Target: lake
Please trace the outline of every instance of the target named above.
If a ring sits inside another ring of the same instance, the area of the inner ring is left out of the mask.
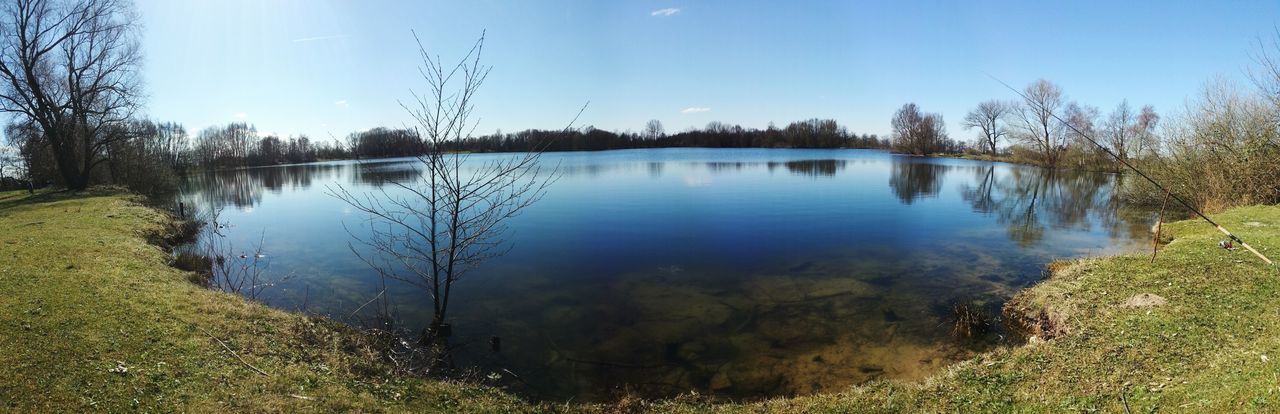
[[[623,389],[649,397],[671,396],[690,391],[744,399],[831,391],[879,378],[920,379],[974,353],[1010,340],[999,329],[975,339],[952,335],[953,306],[965,302],[996,316],[1004,299],[1043,278],[1043,265],[1055,259],[1148,249],[1153,213],[1122,208],[1113,193],[1121,175],[1057,171],[1000,163],[900,156],[871,150],[728,149],[657,149],[544,154],[543,165],[558,165],[559,178],[541,201],[510,222],[510,253],[486,263],[459,282],[449,311],[457,362],[521,394],[544,399],[606,400]],[[357,194],[387,189],[386,181],[410,179],[420,164],[408,158],[328,162],[201,173],[186,178],[183,198],[201,211],[220,208],[226,241],[247,252],[260,240],[272,281],[256,299],[275,307],[329,316],[356,325],[369,323],[372,306],[352,314],[381,291],[383,280],[351,251],[347,227],[357,232],[363,216],[326,192],[338,184]],[[430,320],[430,298],[412,286],[388,282],[387,295],[393,313],[404,326],[420,329]],[[489,340],[500,336],[501,352],[491,352]],[[511,154],[476,154],[472,162]]]

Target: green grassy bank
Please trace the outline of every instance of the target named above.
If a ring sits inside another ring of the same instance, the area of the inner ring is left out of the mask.
[[[715,403],[695,395],[668,401],[624,400],[612,405],[531,405],[493,388],[403,377],[380,359],[371,340],[336,323],[275,310],[231,295],[209,291],[188,282],[187,273],[168,267],[168,255],[147,241],[172,230],[168,215],[141,206],[128,196],[0,193],[0,410],[19,412],[113,411],[258,412],[284,411],[501,412],[545,411],[1012,412],[1073,411],[1133,412],[1280,411],[1280,273],[1243,251],[1227,252],[1215,246],[1221,236],[1204,223],[1189,221],[1165,225],[1166,245],[1153,265],[1145,255],[1085,259],[1053,266],[1053,276],[1010,301],[1009,312],[1053,339],[986,353],[921,382],[876,382],[840,393],[737,404]],[[1272,257],[1280,254],[1280,207],[1248,207],[1214,216]],[[1157,306],[1126,306],[1127,301],[1141,293],[1158,295],[1168,302]]]

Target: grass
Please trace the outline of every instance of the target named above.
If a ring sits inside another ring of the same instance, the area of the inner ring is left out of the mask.
[[[119,195],[40,196],[0,192],[0,409],[22,412],[67,411],[465,411],[488,412],[556,411],[667,412],[1042,412],[1077,411],[1126,412],[1182,411],[1199,412],[1280,411],[1280,273],[1243,251],[1229,252],[1216,247],[1222,236],[1200,221],[1177,222],[1164,227],[1168,240],[1154,265],[1142,254],[1055,263],[1050,279],[1017,295],[1009,308],[1043,324],[1054,338],[985,353],[920,382],[876,382],[837,393],[742,403],[717,402],[695,395],[661,401],[627,399],[608,405],[531,405],[492,387],[402,377],[380,360],[367,338],[332,322],[279,311],[229,295],[205,290],[188,282],[186,273],[168,266],[168,255],[146,242],[147,236],[166,231],[168,217]],[[1270,256],[1280,255],[1280,207],[1247,207],[1213,216]],[[1128,299],[1143,292],[1162,296],[1168,304],[1146,308],[1122,307]],[[216,336],[250,364],[268,373],[260,376],[208,335]]]

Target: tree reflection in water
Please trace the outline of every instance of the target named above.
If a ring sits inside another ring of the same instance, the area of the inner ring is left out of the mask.
[[[280,193],[285,187],[292,189],[305,189],[311,187],[313,181],[326,181],[350,167],[346,164],[315,163],[307,164],[206,171],[185,175],[183,184],[184,200],[199,208],[213,208],[225,206],[233,206],[239,208],[253,207],[260,203],[265,192]]]
[[[258,206],[265,193],[279,193],[286,189],[303,190],[310,188],[314,182],[329,182],[345,176],[350,183],[380,186],[390,181],[401,181],[413,178],[419,172],[416,163],[411,159],[388,159],[357,162],[344,161],[204,171],[189,174],[183,178],[184,200],[198,208],[213,208],[225,206],[233,206],[240,209]]]
[[[784,163],[787,170],[793,174],[816,177],[821,176],[831,177],[836,175],[836,173],[845,168],[846,160],[841,160],[828,159],[826,160],[811,160],[791,161]]]
[[[1120,177],[1115,175],[1067,170],[1056,170],[1032,167],[998,168],[993,164],[971,168],[976,184],[961,184],[961,195],[974,211],[995,216],[998,222],[1006,227],[1008,237],[1023,247],[1032,247],[1042,241],[1048,228],[1069,229],[1088,231],[1095,223],[1104,227],[1113,236],[1142,237],[1150,218],[1145,214],[1127,214],[1114,190]]]
[[[889,185],[898,199],[904,204],[910,205],[921,198],[936,197],[940,191],[942,178],[952,167],[948,165],[939,164],[929,159],[909,157],[894,157]]]

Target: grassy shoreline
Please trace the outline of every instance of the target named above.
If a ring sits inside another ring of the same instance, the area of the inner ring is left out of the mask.
[[[248,412],[337,411],[444,412],[617,411],[944,412],[1124,411],[1126,403],[1131,411],[1267,411],[1280,409],[1280,334],[1280,273],[1242,251],[1228,252],[1216,247],[1219,236],[1213,228],[1193,220],[1165,225],[1166,245],[1153,265],[1144,254],[1082,259],[1056,264],[1047,280],[1018,294],[1005,310],[1055,338],[985,353],[920,382],[880,381],[837,393],[742,403],[719,403],[693,395],[666,401],[627,399],[608,405],[535,405],[497,389],[475,385],[404,377],[380,359],[370,338],[329,320],[280,311],[230,295],[209,291],[188,282],[186,273],[168,266],[169,255],[147,241],[171,231],[172,218],[125,195],[107,193],[72,195],[0,193],[0,411],[223,411]],[[1272,257],[1280,243],[1280,207],[1245,207],[1213,216]],[[1153,307],[1125,307],[1126,301],[1142,292],[1161,296],[1168,303]]]

